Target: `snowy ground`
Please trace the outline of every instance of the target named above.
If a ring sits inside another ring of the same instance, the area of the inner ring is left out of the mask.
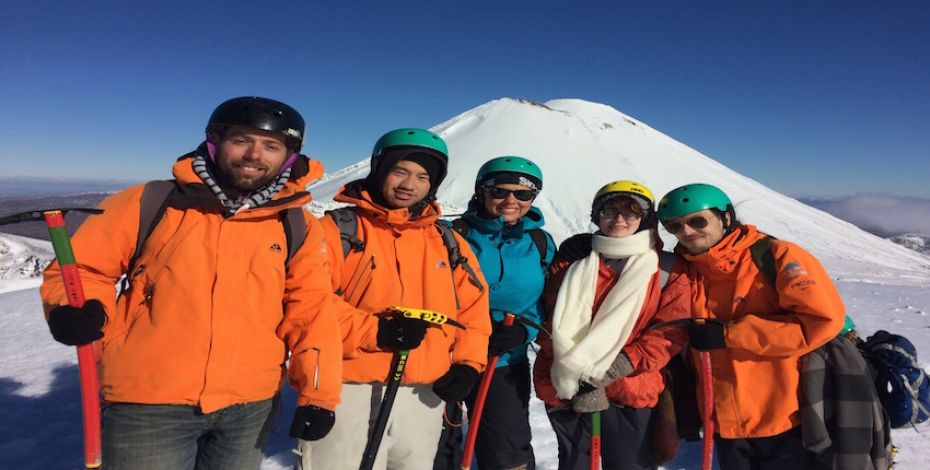
[[[17,281],[15,287],[8,281],[0,281],[0,411],[0,467],[22,469],[82,469],[79,394],[74,349],[60,345],[52,340],[43,321],[37,288],[38,280]],[[930,354],[930,287],[926,284],[893,284],[862,281],[840,281],[838,285],[851,313],[859,324],[862,332],[868,334],[882,328],[904,334],[913,340],[922,356],[921,364],[926,368]],[[893,436],[899,451],[895,468],[899,470],[930,469],[930,425],[923,423],[916,431],[910,428],[895,430]],[[294,394],[289,390],[285,395],[285,406],[276,421],[276,428],[263,469],[284,469],[293,467],[295,456],[290,452],[295,443],[287,437],[287,427],[293,411]],[[540,402],[533,401],[531,416],[538,467],[544,470],[557,468],[557,447]],[[699,469],[700,449],[698,445],[685,445],[668,469]]]

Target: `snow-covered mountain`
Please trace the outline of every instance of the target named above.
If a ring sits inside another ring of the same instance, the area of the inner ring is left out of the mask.
[[[927,236],[908,234],[901,235],[890,237],[889,240],[897,244],[926,255],[930,255],[930,237]]]
[[[55,258],[50,242],[9,234],[0,234],[0,293],[34,284],[37,278],[41,277],[43,269]]]
[[[875,276],[924,282],[930,279],[930,258],[863,231],[852,225],[773,190],[750,178],[742,175],[639,121],[609,106],[576,99],[561,99],[541,103],[504,98],[476,107],[432,128],[446,140],[450,150],[450,172],[437,193],[447,215],[462,212],[471,196],[478,168],[488,159],[502,155],[519,155],[533,159],[545,173],[544,189],[536,203],[545,214],[548,228],[558,241],[572,234],[593,229],[588,220],[591,200],[599,187],[613,180],[632,179],[646,184],[658,198],[677,186],[694,182],[710,183],[723,188],[734,201],[739,218],[774,236],[796,242],[820,257],[834,276],[857,277],[866,271]],[[310,187],[315,199],[312,207],[317,214],[333,206],[331,198],[343,184],[368,174],[369,164],[367,158],[331,174]],[[673,237],[662,233],[668,246],[673,246]]]

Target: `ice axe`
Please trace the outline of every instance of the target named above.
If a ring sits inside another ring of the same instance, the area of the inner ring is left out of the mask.
[[[405,368],[410,350],[400,350],[395,354],[391,364],[391,372],[375,422],[363,453],[359,470],[371,470],[375,462],[377,455]],[[385,311],[385,315],[395,315],[417,319],[438,326],[446,324],[464,330],[465,326],[443,314],[433,311],[406,307],[392,306]]]
[[[78,308],[84,305],[85,299],[72,248],[65,224],[64,213],[70,211],[77,211],[98,214],[104,213],[102,209],[68,208],[67,209],[39,210],[21,213],[0,218],[0,225],[24,222],[45,221],[61,273],[69,305]],[[87,470],[101,467],[101,434],[99,390],[93,342],[77,346],[78,364],[82,400],[84,443],[84,463]]]
[[[486,370],[480,383],[468,428],[462,459],[460,465],[461,470],[469,470],[470,468],[478,431],[483,410],[491,382],[499,356],[492,356],[489,360]],[[512,326],[517,315],[507,312],[502,323],[506,326]]]

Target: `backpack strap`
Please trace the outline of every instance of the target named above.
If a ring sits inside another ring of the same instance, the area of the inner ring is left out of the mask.
[[[135,250],[129,261],[127,272],[131,275],[135,269],[135,265],[141,255],[146,241],[160,221],[166,210],[171,196],[179,190],[174,180],[154,180],[145,184],[140,201],[140,210],[139,225],[136,242]]]
[[[343,257],[347,257],[350,251],[363,251],[365,248],[365,242],[357,237],[358,227],[358,222],[356,213],[354,207],[344,207],[325,212],[335,223],[339,231],[343,252]]]
[[[774,288],[776,284],[777,275],[776,271],[775,260],[771,250],[771,236],[765,235],[750,246],[750,250],[753,261],[758,269]]]
[[[530,237],[539,255],[540,261],[540,265],[545,272],[549,268],[545,258],[548,250],[548,235],[541,229],[531,229],[529,232]]]
[[[458,218],[451,222],[451,227],[457,232],[464,237],[466,237],[470,230],[470,226],[462,218]]]
[[[283,226],[287,247],[287,253],[285,261],[285,269],[286,271],[293,257],[303,244],[306,238],[307,227],[305,218],[301,207],[287,209],[279,213],[279,218]]]
[[[468,259],[462,256],[458,241],[455,237],[454,233],[455,227],[455,222],[452,223],[453,230],[449,230],[449,223],[442,221],[437,221],[435,225],[442,237],[444,243],[447,249],[451,271],[460,265],[465,269],[473,283],[483,292],[484,286],[477,274],[468,263]],[[458,307],[458,299],[456,301]]]
[[[659,250],[659,269],[661,288],[664,290],[667,285],[671,273],[680,256],[673,253]]]

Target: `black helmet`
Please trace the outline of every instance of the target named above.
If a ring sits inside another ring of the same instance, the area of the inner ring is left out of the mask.
[[[301,149],[305,130],[305,122],[301,115],[293,108],[281,102],[267,98],[255,97],[238,97],[226,101],[218,106],[210,116],[206,129],[207,133],[218,131],[227,126],[238,125],[251,127],[282,134],[286,139],[293,152],[297,152]]]

